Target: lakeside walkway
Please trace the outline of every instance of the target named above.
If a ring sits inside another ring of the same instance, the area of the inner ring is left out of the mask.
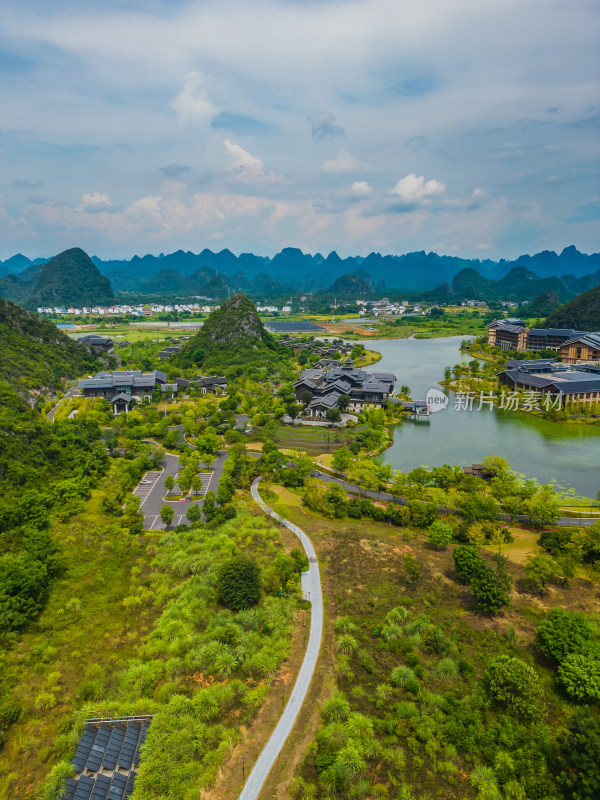
[[[309,689],[318,659],[323,629],[323,605],[318,562],[312,542],[300,528],[281,517],[266,504],[258,494],[259,477],[252,483],[251,490],[252,497],[265,513],[290,530],[299,538],[309,561],[309,570],[301,574],[302,587],[304,596],[309,598],[312,603],[309,636],[304,658],[291,694],[277,725],[257,760],[239,796],[239,800],[257,800],[265,781],[295,724]]]

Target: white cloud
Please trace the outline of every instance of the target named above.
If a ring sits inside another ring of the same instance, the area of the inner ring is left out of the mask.
[[[408,206],[417,205],[429,205],[431,202],[430,198],[439,195],[444,194],[446,190],[446,186],[442,183],[432,178],[426,182],[423,176],[418,176],[413,172],[397,182],[390,193],[396,197],[404,204]]]
[[[335,158],[325,162],[321,168],[323,172],[333,174],[341,174],[360,170],[363,166],[359,160],[355,157],[346,149],[341,149]]]
[[[348,196],[353,199],[360,200],[370,197],[373,193],[373,189],[367,181],[355,181],[348,191]]]
[[[168,103],[175,112],[180,123],[210,124],[219,110],[208,100],[203,73],[194,70],[186,76],[183,87],[177,96]]]
[[[226,139],[224,140],[226,161],[226,168],[231,175],[233,180],[243,183],[282,183],[286,182],[283,176],[274,174],[273,172],[265,173],[263,161],[240,146]]]
[[[96,192],[90,193],[84,193],[81,197],[80,210],[91,211],[105,211],[111,208],[112,204],[107,194],[103,194]]]

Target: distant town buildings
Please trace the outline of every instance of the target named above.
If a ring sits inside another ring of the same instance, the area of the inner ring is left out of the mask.
[[[123,304],[117,304],[109,306],[55,307],[37,307],[37,313],[44,315],[72,315],[79,316],[88,315],[111,316],[129,315],[142,317],[160,313],[176,312],[181,313],[209,313],[220,307],[216,305],[201,305],[197,303],[179,304],[157,304],[139,304],[135,305]]]
[[[406,312],[408,305],[408,301],[392,302],[386,298],[382,298],[384,299],[371,301],[369,300],[357,300],[355,305],[359,306],[359,316],[400,316]]]

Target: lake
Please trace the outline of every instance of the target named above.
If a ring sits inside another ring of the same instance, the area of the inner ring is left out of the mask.
[[[446,408],[429,416],[428,421],[406,421],[394,428],[394,444],[380,456],[381,462],[405,471],[420,465],[434,466],[445,464],[469,465],[480,462],[485,455],[498,455],[507,459],[514,470],[536,478],[543,483],[556,479],[563,486],[575,488],[578,494],[594,497],[600,489],[600,426],[570,425],[550,422],[526,413],[484,408],[479,411],[454,410],[455,395],[447,391],[449,402]],[[463,336],[426,340],[406,339],[373,341],[366,346],[383,354],[381,361],[369,367],[369,371],[393,372],[397,378],[397,388],[403,384],[409,385],[412,399],[424,399],[428,388],[442,388],[436,383],[442,379],[444,368],[466,359],[459,349]]]

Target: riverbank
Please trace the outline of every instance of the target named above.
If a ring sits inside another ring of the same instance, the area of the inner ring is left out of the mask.
[[[573,488],[578,496],[594,497],[600,489],[600,425],[560,424],[526,412],[504,410],[485,402],[479,409],[479,389],[475,401],[469,409],[454,392],[447,390],[448,402],[444,409],[421,420],[406,419],[393,428],[393,443],[376,460],[405,472],[422,465],[437,466],[448,464],[467,466],[480,462],[486,455],[498,455],[507,459],[515,471],[545,484],[556,480],[567,488]],[[439,382],[445,370],[465,358],[459,349],[464,337],[456,337],[421,340],[415,338],[378,341],[377,348],[383,357],[377,364],[377,371],[390,372],[396,376],[396,389],[405,384],[411,388],[411,397],[416,400],[425,399],[429,389],[441,389]]]

